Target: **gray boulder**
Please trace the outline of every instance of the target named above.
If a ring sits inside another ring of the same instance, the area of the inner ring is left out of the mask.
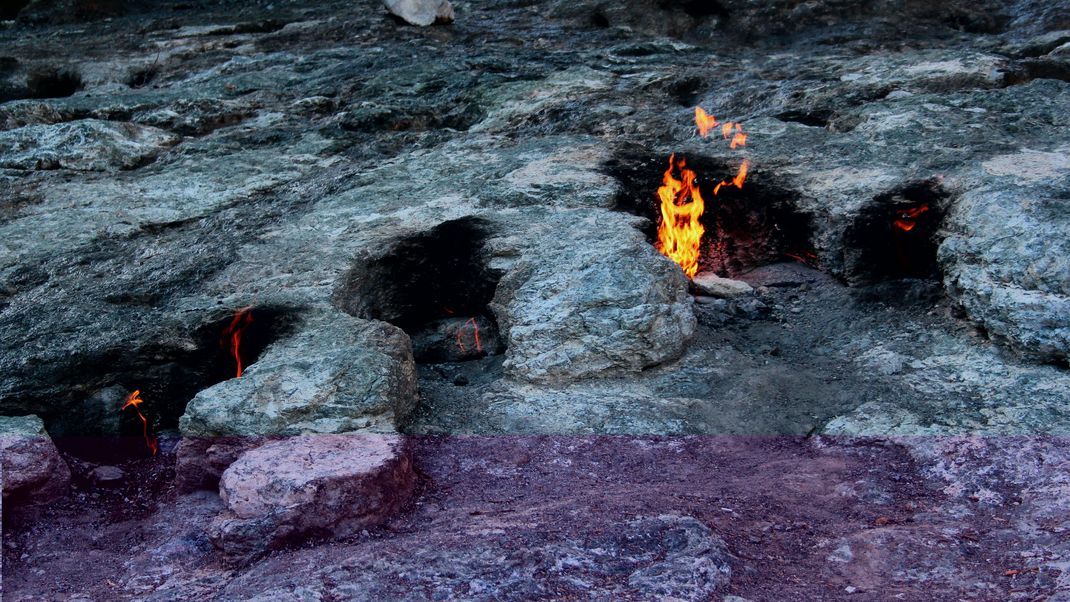
[[[272,345],[240,378],[231,379],[199,392],[190,402],[180,420],[181,433],[187,437],[295,435],[305,433],[333,433],[357,431],[394,432],[395,423],[404,423],[417,402],[415,372],[408,336],[399,329],[383,322],[362,320],[340,313],[331,313],[308,319],[301,331]]]
[[[556,216],[535,229],[530,245],[500,282],[492,306],[508,344],[505,368],[509,375],[528,382],[564,382],[585,378],[633,372],[680,357],[696,327],[687,279],[676,265],[656,252],[636,228],[637,218],[604,210],[583,210]]]
[[[65,169],[81,171],[100,171],[135,168],[154,158],[159,153],[178,142],[178,137],[160,129],[128,123],[104,121],[95,118],[49,125],[32,125],[0,132],[0,167],[26,170]]]
[[[428,26],[437,22],[442,23],[452,22],[454,18],[453,8],[449,0],[385,0],[384,4],[391,13],[403,19],[410,24],[421,26]]]
[[[409,448],[404,438],[394,435],[310,435],[273,442],[245,453],[225,471],[220,486],[220,494],[227,508],[209,527],[209,536],[231,561],[245,561],[270,549],[311,536],[344,537],[380,524],[408,500],[414,489],[416,480]]]
[[[19,505],[31,505],[47,503],[65,494],[70,480],[70,472],[47,433],[40,418],[32,415],[17,417],[0,417],[0,460],[2,464],[1,480],[4,502]]]

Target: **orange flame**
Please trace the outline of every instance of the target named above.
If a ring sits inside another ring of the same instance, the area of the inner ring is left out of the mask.
[[[136,390],[126,398],[124,405],[121,407],[121,411],[132,407],[143,424],[143,436],[147,446],[151,451],[154,457],[158,450],[157,440],[149,435],[149,428],[147,419],[141,411],[139,406],[143,403],[139,390]]]
[[[917,224],[916,219],[922,214],[929,210],[928,204],[922,204],[918,206],[898,211],[898,218],[892,222],[894,226],[904,232],[909,232],[913,230]]]
[[[464,343],[464,327],[471,326],[474,342],[478,353],[482,353],[482,347],[479,328],[475,318],[469,318],[461,328],[457,330],[456,338],[456,342],[462,353],[467,353],[467,348]]]
[[[704,211],[705,203],[695,182],[696,176],[695,172],[686,168],[686,163],[683,158],[676,160],[673,153],[669,159],[669,165],[663,176],[663,185],[656,191],[660,200],[661,218],[658,230],[658,241],[656,246],[659,252],[671,259],[681,267],[690,279],[697,273],[701,238],[705,230],[699,219]],[[674,169],[679,170],[680,180],[673,176]]]
[[[241,377],[243,373],[243,363],[240,348],[242,336],[245,330],[253,321],[251,307],[246,307],[237,311],[229,325],[223,331],[221,335],[221,345],[230,352],[236,363],[236,377]]]
[[[718,183],[714,188],[713,192],[715,196],[719,193],[720,189],[724,186],[730,185],[735,187],[741,189],[746,179],[749,168],[749,160],[744,160],[740,166],[735,177],[730,180],[726,180]]]
[[[719,125],[715,117],[707,113],[703,108],[695,106],[695,123],[701,137],[707,138],[710,130]]]

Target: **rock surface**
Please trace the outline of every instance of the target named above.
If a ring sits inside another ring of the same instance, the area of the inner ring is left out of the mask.
[[[699,272],[692,280],[692,284],[703,294],[718,298],[729,298],[736,297],[753,292],[753,287],[743,281],[720,277],[715,274],[708,272]]]
[[[0,167],[26,170],[65,169],[83,171],[102,171],[116,169],[130,169],[140,166],[177,142],[179,138],[163,130],[131,123],[117,123],[91,119],[50,125],[31,125],[0,132]]]
[[[208,529],[214,544],[232,561],[247,561],[269,550],[310,537],[346,537],[382,523],[408,501],[416,484],[410,452],[404,438],[394,435],[308,435],[266,444],[245,453],[224,472],[220,485],[220,494],[228,510],[215,519]]]
[[[0,417],[0,459],[2,463],[1,479],[4,502],[10,511],[11,506],[19,507],[46,504],[66,494],[70,479],[70,471],[46,432],[43,423],[38,417],[30,415],[18,417]]]
[[[385,4],[389,11],[413,25],[426,26],[436,23],[448,23],[454,21],[454,10],[449,0],[384,0]]]

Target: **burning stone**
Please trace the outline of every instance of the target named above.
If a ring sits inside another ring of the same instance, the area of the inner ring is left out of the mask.
[[[711,272],[703,272],[696,275],[692,281],[693,286],[704,294],[712,297],[723,298],[732,298],[748,294],[753,292],[753,288],[747,282],[720,277]]]
[[[208,528],[213,543],[232,561],[245,562],[269,550],[310,537],[347,537],[384,522],[407,501],[414,491],[415,479],[409,445],[402,436],[381,434],[351,434],[347,435],[307,435],[270,443],[246,453],[226,470],[220,484],[220,494],[227,508]]]

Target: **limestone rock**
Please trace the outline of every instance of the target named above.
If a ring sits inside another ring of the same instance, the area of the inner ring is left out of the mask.
[[[352,434],[348,435],[309,435],[273,442],[245,453],[225,471],[220,484],[220,493],[228,509],[215,519],[208,530],[213,542],[230,560],[243,561],[279,546],[313,536],[344,537],[380,524],[408,500],[416,486],[410,452],[406,439],[396,435]]]
[[[750,285],[742,281],[720,277],[713,273],[709,272],[701,272],[692,279],[692,284],[703,293],[709,296],[720,298],[732,298],[751,293],[754,289]]]
[[[129,123],[113,122],[94,119],[75,121],[49,125],[32,125],[0,132],[0,167],[25,170],[66,169],[81,171],[104,171],[118,169],[132,169],[152,159],[163,150],[177,143],[178,137],[157,128]]]
[[[18,505],[29,505],[47,503],[65,494],[70,480],[70,472],[44,428],[43,422],[35,415],[17,417],[0,417],[0,452],[2,488],[5,503],[12,502]]]
[[[453,8],[449,0],[385,0],[385,5],[389,11],[411,24],[421,26],[427,26],[437,23],[448,23],[454,21],[454,13]]]

